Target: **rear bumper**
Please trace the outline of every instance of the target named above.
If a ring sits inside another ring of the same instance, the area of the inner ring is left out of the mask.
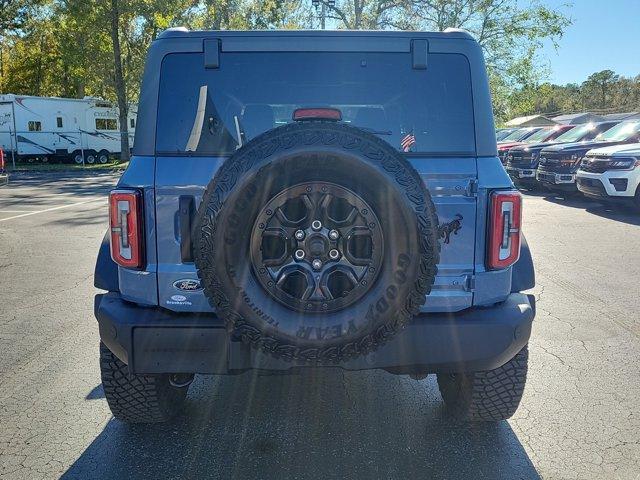
[[[253,369],[284,371],[300,365],[270,357],[231,339],[221,320],[215,314],[179,314],[159,308],[143,308],[125,301],[116,292],[95,296],[95,314],[98,321],[101,339],[112,352],[128,365],[133,373],[185,373],[230,374]],[[535,313],[535,297],[513,292],[504,302],[488,308],[474,308],[456,313],[433,313],[416,317],[406,328],[387,343],[369,355],[341,363],[339,367],[349,370],[382,369],[403,373],[420,372],[455,372],[489,370],[499,367],[511,359],[528,342]]]

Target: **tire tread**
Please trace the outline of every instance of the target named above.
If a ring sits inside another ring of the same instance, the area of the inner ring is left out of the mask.
[[[454,415],[462,419],[475,422],[486,421],[500,421],[511,417],[518,408],[524,392],[528,367],[528,349],[526,345],[515,357],[502,366],[493,370],[464,374],[437,374],[439,389],[447,407]]]
[[[114,417],[129,423],[157,423],[167,421],[178,413],[186,395],[186,388],[179,389],[171,386],[166,375],[138,375],[129,373],[128,366],[116,357],[105,345],[100,343],[100,363],[102,383],[106,399]]]

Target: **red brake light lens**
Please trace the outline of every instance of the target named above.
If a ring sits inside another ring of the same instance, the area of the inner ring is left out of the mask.
[[[114,261],[121,266],[129,268],[141,268],[144,262],[143,235],[142,194],[135,190],[112,190],[109,197],[109,209],[111,240],[111,254]]]
[[[491,269],[503,269],[509,267],[517,261],[520,255],[522,207],[522,195],[516,191],[496,191],[491,194],[490,201],[490,226],[488,244],[487,267]]]
[[[4,153],[3,149],[0,149],[0,171],[4,171],[5,167],[5,162]]]
[[[298,108],[293,113],[293,121],[310,120],[318,120],[318,119],[339,121],[342,120],[342,115],[340,109],[330,108]]]

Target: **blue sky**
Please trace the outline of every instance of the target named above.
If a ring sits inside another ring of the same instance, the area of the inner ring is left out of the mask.
[[[560,84],[582,82],[593,72],[608,69],[625,76],[634,76],[640,74],[640,0],[541,0],[541,3],[551,7],[560,7],[574,22],[566,31],[559,44],[558,52],[549,43],[540,53],[540,60],[550,66],[550,81]],[[563,7],[568,1],[573,5],[569,8]]]

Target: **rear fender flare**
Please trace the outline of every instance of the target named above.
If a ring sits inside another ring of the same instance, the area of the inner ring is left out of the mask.
[[[521,245],[521,252],[518,261],[513,265],[512,270],[511,293],[521,292],[535,287],[535,277],[534,266],[531,253],[526,239],[523,234]]]
[[[94,286],[99,289],[106,290],[110,292],[119,292],[118,266],[112,259],[110,251],[110,238],[109,231],[107,231],[101,243],[95,268],[94,275]]]

